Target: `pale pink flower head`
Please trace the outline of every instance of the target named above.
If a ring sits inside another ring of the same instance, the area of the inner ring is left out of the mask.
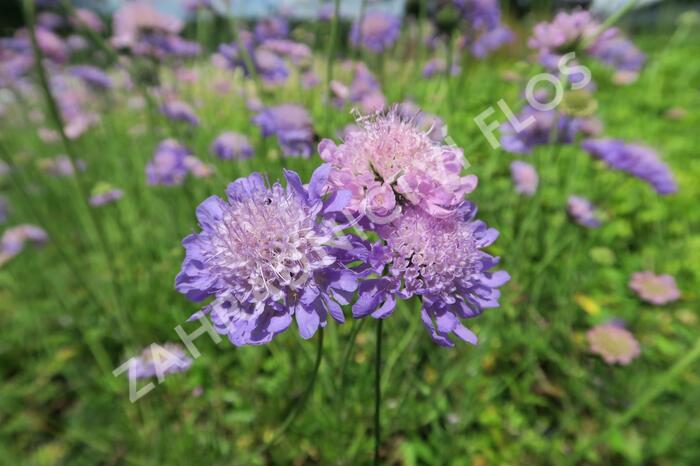
[[[532,196],[537,190],[539,179],[538,174],[534,166],[522,161],[517,160],[512,162],[510,166],[512,178],[515,184],[516,193]]]
[[[381,185],[383,196],[387,187],[391,187],[396,205],[415,205],[433,216],[441,217],[448,216],[464,200],[464,196],[476,189],[477,179],[475,175],[462,176],[464,158],[462,150],[454,146],[440,143],[433,140],[411,120],[401,118],[395,108],[388,112],[357,118],[357,131],[347,132],[345,141],[339,145],[327,139],[318,144],[321,158],[332,165],[333,170],[329,178],[330,188],[349,190],[353,195],[348,209],[353,213],[380,214],[364,210],[378,204],[374,201],[369,200],[368,196]],[[389,201],[382,201],[380,206],[383,210]]]
[[[627,365],[640,354],[640,347],[638,342],[632,334],[628,330],[621,326],[610,322],[609,324],[599,325],[592,328],[586,334],[590,347],[591,352],[595,353],[601,356],[607,364],[614,364]]]
[[[138,1],[129,1],[122,6],[114,13],[113,20],[113,40],[115,46],[122,47],[129,47],[135,44],[138,40],[141,33],[146,31],[159,32],[170,34],[178,34],[183,27],[182,21],[176,18],[160,13],[150,5],[146,3]]]
[[[653,272],[647,271],[633,273],[628,286],[643,300],[656,305],[662,305],[679,299],[681,295],[673,276],[667,274],[661,275],[655,275]]]

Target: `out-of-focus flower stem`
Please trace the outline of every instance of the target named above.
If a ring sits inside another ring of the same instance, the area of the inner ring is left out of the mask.
[[[116,305],[116,310],[115,314],[125,336],[129,335],[125,315],[121,313],[122,308],[117,274],[114,268],[116,263],[114,255],[109,245],[104,227],[89,204],[90,191],[78,166],[78,160],[72,144],[65,133],[63,119],[51,90],[46,70],[43,63],[43,55],[39,47],[36,32],[34,0],[23,0],[23,11],[29,31],[39,83],[45,98],[48,109],[54,121],[62,143],[71,163],[80,194],[80,198],[87,211],[88,217],[95,230],[108,267],[112,272],[112,278],[110,282]]]
[[[380,463],[381,426],[381,360],[382,338],[382,333],[383,319],[377,319],[376,336],[375,367],[375,379],[374,383],[375,397],[374,428],[375,440],[373,465],[378,466]]]
[[[324,92],[325,110],[325,128],[326,134],[330,134],[331,123],[330,118],[332,103],[331,104],[330,88],[330,84],[333,78],[333,70],[338,32],[338,26],[340,10],[340,0],[334,0],[334,14],[331,23],[331,27],[326,59],[327,61]]]
[[[621,19],[622,17],[636,6],[639,0],[628,0],[625,4],[620,7],[617,11],[606,19],[595,32],[594,34],[589,37],[583,42],[582,47],[584,49],[593,44],[598,37],[605,31],[611,27]]]

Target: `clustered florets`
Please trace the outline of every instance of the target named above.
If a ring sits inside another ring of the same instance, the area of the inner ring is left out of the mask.
[[[476,337],[459,319],[473,317],[487,308],[498,306],[499,288],[510,278],[506,272],[491,272],[499,260],[482,251],[496,240],[498,232],[475,220],[476,207],[463,198],[476,187],[476,176],[462,176],[463,163],[462,150],[430,138],[432,128],[420,129],[414,119],[404,119],[394,110],[358,120],[358,126],[340,146],[326,139],[318,146],[322,158],[328,162],[317,169],[307,187],[294,172],[285,171],[286,187],[278,183],[270,185],[258,173],[238,180],[227,187],[227,200],[212,196],[198,207],[197,215],[202,231],[185,238],[186,257],[175,284],[178,290],[197,302],[213,296],[213,301],[192,318],[210,315],[215,328],[237,345],[266,343],[296,320],[302,338],[309,338],[326,323],[328,314],[339,323],[345,321],[341,305],[349,305],[357,292],[352,316],[384,318],[393,312],[397,299],[421,298],[421,319],[436,343],[451,347],[450,333],[474,345]],[[350,223],[376,235],[380,241],[373,242],[342,232]]]

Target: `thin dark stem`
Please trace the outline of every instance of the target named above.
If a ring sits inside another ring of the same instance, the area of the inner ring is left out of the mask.
[[[375,364],[375,404],[374,423],[375,443],[373,464],[376,466],[380,465],[379,456],[379,452],[381,440],[381,382],[381,359],[382,337],[382,329],[383,321],[382,319],[378,319],[376,330],[376,341]]]
[[[291,410],[288,415],[270,441],[260,448],[256,453],[258,455],[264,453],[278,441],[282,437],[298,416],[304,409],[313,391],[322,359],[324,335],[323,328],[319,328],[317,343],[317,352],[312,373],[305,389],[298,401]]]

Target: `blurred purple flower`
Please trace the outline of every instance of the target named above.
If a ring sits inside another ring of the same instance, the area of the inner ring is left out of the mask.
[[[241,134],[233,132],[224,132],[219,135],[212,143],[210,147],[210,151],[221,159],[228,160],[234,159],[239,160],[251,158],[254,152],[247,137]]]
[[[447,68],[447,65],[444,59],[438,58],[433,58],[425,64],[422,71],[422,75],[426,78],[430,78],[435,76],[444,74]],[[454,63],[451,67],[450,75],[454,76],[459,75],[461,69],[458,64]]]
[[[160,111],[168,118],[173,121],[177,121],[186,123],[192,126],[196,126],[199,125],[199,119],[192,108],[187,103],[176,100],[167,102],[161,106]]]
[[[102,32],[104,29],[104,24],[101,19],[97,14],[90,10],[83,8],[77,8],[75,11],[75,16],[71,19],[74,26],[83,26],[95,32]]]
[[[172,139],[166,139],[159,144],[155,151],[152,160],[146,165],[146,173],[148,184],[153,185],[181,185],[184,181],[189,171],[186,161],[192,155],[189,149]]]
[[[626,365],[639,356],[640,352],[639,344],[632,334],[623,327],[612,324],[602,324],[594,327],[588,331],[586,335],[589,343],[591,352],[595,353],[601,356],[607,364],[615,364]]]
[[[474,56],[478,58],[483,58],[490,54],[490,53],[506,44],[513,42],[514,38],[513,32],[508,28],[504,26],[500,26],[496,28],[480,35],[471,45],[471,51]]]
[[[36,20],[37,26],[44,28],[48,30],[56,30],[61,28],[64,26],[64,22],[63,17],[57,14],[50,11],[42,11],[37,15]]]
[[[511,176],[515,184],[516,193],[532,196],[537,190],[539,179],[538,174],[535,167],[525,162],[516,160],[510,164]]]
[[[612,168],[626,172],[650,184],[658,194],[665,195],[677,192],[678,186],[669,167],[659,159],[658,155],[652,148],[639,144],[625,144],[623,140],[609,139],[588,139],[582,143],[582,147],[593,156],[602,160]]]
[[[314,131],[311,119],[308,112],[303,106],[294,104],[284,104],[277,106],[265,108],[253,118],[253,123],[260,127],[263,136],[268,137],[272,135],[276,136],[285,156],[295,156],[310,157],[313,151]]]
[[[398,38],[401,24],[400,19],[393,15],[382,12],[375,11],[366,13],[361,24],[356,20],[353,24],[350,33],[350,40],[353,46],[357,47],[361,46],[374,53],[381,53],[393,45]]]
[[[628,286],[643,300],[656,305],[662,305],[680,299],[681,295],[673,276],[667,274],[663,275],[656,275],[652,272],[649,271],[637,272],[632,275]]]
[[[321,81],[317,74],[313,70],[309,70],[304,73],[301,78],[302,85],[305,89],[309,89],[318,86],[321,82]]]
[[[86,163],[82,160],[77,160],[75,166],[74,165],[69,157],[65,155],[59,155],[52,159],[43,159],[39,162],[40,168],[49,174],[55,176],[67,177],[75,175],[75,169],[76,169],[82,172],[86,169]]]
[[[166,375],[184,372],[189,369],[193,361],[184,351],[180,345],[172,343],[166,343],[162,346],[154,343],[143,350],[140,356],[129,359],[128,375],[129,379],[141,379],[157,377],[159,381],[163,380]]]
[[[596,228],[601,226],[601,222],[596,211],[596,208],[585,198],[573,195],[568,198],[567,207],[568,213],[575,222],[582,226],[589,228]]]
[[[107,183],[98,183],[92,191],[89,201],[90,205],[95,206],[101,206],[115,202],[123,197],[123,191],[110,185]]]
[[[79,65],[71,68],[71,73],[76,77],[83,81],[87,85],[92,88],[98,90],[104,90],[111,89],[113,85],[111,78],[103,71],[99,68],[89,65]]]
[[[276,17],[264,18],[256,23],[254,31],[255,40],[260,43],[261,43],[269,39],[286,39],[289,33],[289,26],[286,19],[278,16]]]
[[[0,266],[19,254],[24,248],[27,242],[31,243],[36,246],[42,246],[48,242],[48,236],[44,230],[37,226],[29,224],[24,224],[6,229],[0,239]]]

